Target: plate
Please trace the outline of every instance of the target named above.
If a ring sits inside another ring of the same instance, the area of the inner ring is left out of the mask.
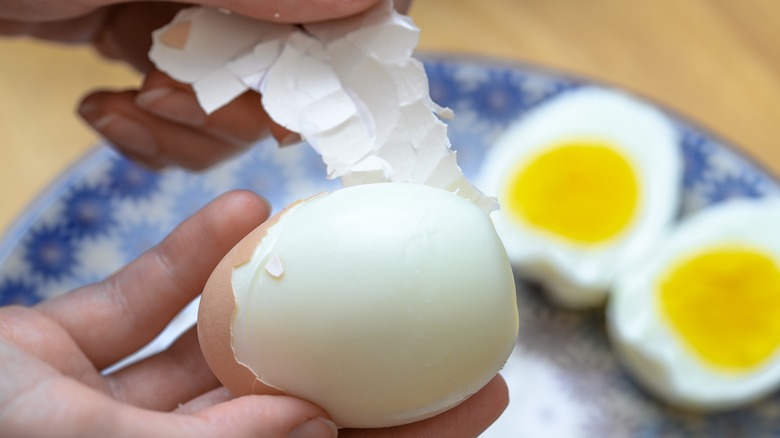
[[[100,144],[61,176],[19,217],[0,244],[0,304],[31,304],[103,278],[161,240],[178,223],[219,194],[230,189],[250,189],[268,198],[277,209],[305,196],[339,187],[337,182],[325,180],[325,169],[319,157],[306,144],[279,149],[271,142],[260,142],[248,152],[204,173],[190,173],[178,170],[154,173],[141,169]],[[511,403],[504,415],[485,433],[485,437],[739,437],[773,436],[780,432],[780,395],[748,408],[717,415],[698,415],[669,409],[641,391],[616,363],[606,338],[603,311],[568,312],[550,306],[532,286],[517,283],[522,336],[503,373],[510,387]],[[456,111],[456,118],[448,123],[450,136],[465,174],[473,177],[490,145],[510,125],[530,109],[552,97],[591,83],[553,71],[490,59],[425,56],[433,100]],[[768,173],[727,144],[680,117],[670,114],[681,137],[680,148],[685,160],[683,215],[731,198],[778,195],[780,186]],[[146,352],[162,348],[175,332],[193,322],[191,310],[176,320],[181,322]]]

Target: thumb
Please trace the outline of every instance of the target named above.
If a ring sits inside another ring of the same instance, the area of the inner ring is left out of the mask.
[[[382,0],[353,0],[349,1],[339,0],[320,0],[316,1],[306,0],[269,0],[263,1],[229,0],[195,0],[194,3],[202,5],[223,8],[254,18],[287,23],[301,23],[314,22],[350,16],[364,11]]]
[[[243,15],[257,19],[287,23],[303,23],[321,21],[350,16],[365,11],[382,0],[319,0],[315,1],[307,0],[272,0],[258,1],[236,0],[191,0],[187,3],[218,8],[224,8]],[[93,7],[105,6],[113,4],[126,3],[128,0],[88,0]]]
[[[227,436],[231,437],[308,438],[336,438],[338,431],[334,423],[328,419],[325,412],[315,405],[293,397],[272,395],[251,395],[237,398],[206,408],[193,415],[194,429],[192,436],[200,437]]]
[[[11,355],[10,363],[0,363],[2,371],[19,369],[30,370],[29,374],[15,373],[21,380],[12,386],[0,387],[0,403],[4,410],[0,414],[0,436],[78,436],[195,438],[229,437],[234,438],[252,437],[275,438],[336,438],[338,431],[322,409],[311,403],[293,397],[276,395],[254,395],[241,397],[209,406],[191,415],[175,412],[160,412],[133,406],[111,398],[104,393],[70,378],[59,375],[56,371],[27,358],[27,354],[11,348],[4,348],[0,340],[0,350]]]
[[[90,392],[90,396],[80,397],[75,409],[82,419],[86,417],[93,419],[86,428],[89,433],[73,435],[86,436],[193,438],[229,437],[234,438],[336,438],[339,430],[323,410],[312,403],[293,397],[281,395],[248,395],[212,405],[192,414],[185,414],[180,411],[168,412],[153,411],[132,406],[113,400],[106,403],[106,396],[82,386],[82,393]],[[107,421],[94,421],[94,418],[103,418]],[[94,416],[95,411],[102,415]]]

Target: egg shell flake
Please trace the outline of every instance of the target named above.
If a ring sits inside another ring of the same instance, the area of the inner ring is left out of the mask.
[[[367,11],[356,16],[300,26],[263,22],[212,8],[192,8],[181,11],[169,25],[155,31],[150,57],[157,67],[175,79],[191,84],[200,104],[207,113],[215,111],[250,89],[261,93],[263,108],[276,123],[301,135],[322,157],[327,167],[327,178],[341,178],[345,186],[385,181],[421,183],[443,188],[470,200],[487,212],[497,208],[495,199],[484,195],[467,181],[457,163],[442,118],[452,117],[452,111],[434,104],[429,95],[428,82],[423,65],[412,57],[420,31],[409,18],[396,12],[390,0],[382,0]]]
[[[232,321],[236,310],[232,279],[233,268],[247,263],[253,254],[258,241],[265,239],[268,228],[275,224],[288,210],[297,204],[293,204],[286,209],[276,214],[246,236],[234,247],[228,253],[215,268],[206,284],[199,304],[197,320],[199,343],[209,367],[218,377],[221,383],[237,396],[252,394],[284,394],[284,392],[265,384],[248,368],[235,360],[235,352],[232,345]]]
[[[261,382],[322,406],[338,424],[347,427],[381,427],[406,423],[433,416],[465,400],[485,384],[500,370],[513,348],[518,326],[513,277],[507,257],[488,217],[474,205],[450,193],[422,185],[393,183],[352,187],[315,198],[288,210],[258,245],[250,261],[234,269],[232,280],[237,305],[233,325],[233,346],[237,360],[256,374]],[[266,268],[276,258],[284,263],[283,275],[277,277]]]
[[[499,195],[509,178],[509,172],[554,147],[580,141],[616,146],[619,154],[629,162],[638,184],[637,210],[625,231],[604,242],[586,245],[565,239],[510,217],[505,209],[494,211],[492,217],[512,262],[521,274],[541,281],[556,301],[568,307],[585,307],[603,304],[613,279],[632,260],[642,255],[673,221],[677,213],[681,195],[683,162],[678,142],[678,135],[668,117],[659,110],[624,93],[593,86],[566,92],[531,111],[503,134],[486,156],[476,180],[477,186],[489,195]]]
[[[776,231],[780,218],[780,200],[772,198],[763,200],[748,200],[732,201],[706,209],[689,217],[652,249],[648,257],[624,272],[617,281],[607,312],[610,336],[624,362],[639,379],[657,394],[671,403],[694,409],[715,410],[731,408],[757,399],[777,388],[780,381],[780,349],[755,369],[738,372],[722,370],[704,362],[686,345],[661,313],[656,286],[659,280],[682,261],[713,248],[734,247],[755,248],[780,264],[780,235]]]

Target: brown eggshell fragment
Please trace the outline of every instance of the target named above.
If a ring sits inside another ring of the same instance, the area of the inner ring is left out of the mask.
[[[255,249],[267,234],[267,229],[278,222],[281,218],[295,203],[273,216],[246,236],[228,252],[213,271],[204,288],[199,308],[198,319],[198,335],[201,348],[208,365],[225,387],[237,396],[253,394],[284,394],[283,391],[265,384],[248,368],[237,361],[232,345],[232,324],[235,311],[235,297],[232,285],[233,269],[249,261]]]
[[[188,41],[192,25],[192,22],[182,22],[173,25],[161,35],[160,40],[161,42],[170,47],[175,48],[180,50],[184,50]]]

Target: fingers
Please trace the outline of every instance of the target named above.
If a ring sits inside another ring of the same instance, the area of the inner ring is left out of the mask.
[[[4,355],[7,361],[0,363],[0,371],[15,372],[14,386],[0,393],[0,422],[5,436],[103,436],[108,437],[157,436],[170,438],[227,437],[285,437],[336,438],[336,429],[320,408],[304,401],[287,396],[247,396],[210,406],[192,415],[145,410],[116,401],[99,392],[80,384],[75,380],[56,376],[45,368],[38,370],[35,362],[28,365],[24,354]],[[26,376],[20,383],[18,374],[34,369],[37,374]]]
[[[455,438],[470,438],[477,437],[495,421],[505,409],[508,403],[508,391],[502,376],[495,376],[484,388],[456,407],[432,418],[418,422],[391,428],[364,430],[344,430],[340,431],[339,437],[344,438],[354,437],[373,438],[422,438],[436,436]]]
[[[273,123],[262,107],[260,96],[256,93],[249,91],[240,96],[228,105],[207,116],[200,107],[190,86],[176,82],[159,71],[153,70],[147,77],[143,86],[139,92],[131,91],[114,92],[100,91],[92,93],[81,102],[79,112],[83,119],[114,145],[121,153],[151,168],[160,168],[173,164],[195,170],[203,169],[240,152],[271,133],[284,143],[290,132]]]
[[[69,43],[85,43],[91,41],[102,25],[107,11],[99,10],[87,14],[61,20],[49,22],[36,22],[2,19],[0,17],[0,35],[9,36],[23,35],[40,39]]]
[[[241,147],[219,139],[206,132],[175,122],[158,117],[137,107],[135,103],[136,91],[125,91],[120,93],[98,92],[88,97],[81,109],[82,116],[121,153],[150,168],[157,169],[174,164],[190,169],[199,170],[240,151]]]
[[[35,309],[21,306],[5,306],[0,308],[0,373],[5,376],[13,376],[16,384],[22,383],[25,378],[31,376],[34,381],[38,378],[34,374],[42,370],[33,364],[45,364],[60,373],[78,380],[84,384],[100,390],[106,390],[105,382],[89,360],[80,350],[68,333],[64,331],[60,325]],[[27,363],[19,370],[11,372],[5,366],[19,366],[22,359],[13,359],[13,355],[26,354],[32,355],[22,360]],[[6,342],[12,345],[16,351],[12,353],[2,348]],[[0,382],[0,399],[8,392],[3,389],[3,382]]]
[[[325,20],[349,16],[364,11],[375,4],[380,0],[352,0],[348,1],[340,0],[277,0],[257,1],[235,0],[198,0],[192,3],[200,5],[227,9],[251,17],[265,20],[289,23],[302,23]],[[126,0],[89,0],[89,3],[97,7],[106,5],[122,3]]]
[[[212,406],[196,413],[194,417],[203,420],[194,431],[196,436],[210,437],[215,436],[246,437],[332,438],[336,438],[338,433],[336,426],[328,419],[326,414],[321,408],[299,399],[285,396],[255,396],[242,397]]]
[[[183,307],[200,293],[210,273],[225,254],[242,238],[266,219],[269,213],[269,206],[260,198],[248,192],[233,192],[220,197],[184,222],[161,243],[103,282],[42,302],[37,308],[57,321],[73,338],[98,369],[108,366],[151,341]]]
[[[116,398],[127,403],[144,408],[163,411],[169,411],[176,408],[182,403],[195,398],[218,387],[220,383],[210,370],[201,352],[196,332],[194,328],[184,334],[166,350],[132,365],[106,377],[106,382],[110,392]]]
[[[199,0],[198,3],[207,6],[223,7],[251,17],[288,23],[304,23],[321,21],[350,16],[366,10],[375,4],[380,0],[353,0],[349,1],[337,0],[275,0],[263,2],[247,2],[240,0]]]
[[[260,95],[251,91],[246,92],[224,107],[208,116],[202,110],[191,87],[176,81],[158,70],[153,70],[146,77],[142,88],[136,99],[136,104],[145,110],[160,117],[192,127],[201,129],[219,138],[235,143],[249,145],[271,133],[281,140],[290,132],[275,124],[263,109]]]
[[[176,13],[187,6],[181,3],[165,2],[121,2],[110,8],[97,9],[96,13],[102,13],[102,19],[100,25],[92,33],[90,40],[97,51],[107,58],[125,61],[140,72],[147,72],[153,66],[147,55],[152,43],[152,32],[170,22]]]
[[[413,2],[413,0],[394,0],[394,6],[397,11],[404,14],[408,14],[410,9]]]
[[[109,386],[117,398],[138,406],[161,410],[173,410],[180,413],[193,413],[233,398],[225,388],[219,387],[219,383],[209,370],[197,344],[196,333],[192,330],[167,351],[109,377]],[[462,437],[476,437],[494,422],[507,406],[508,394],[506,386],[501,376],[497,376],[479,392],[457,407],[428,420],[394,428],[371,430],[343,430],[340,436],[356,436],[373,438],[392,437],[422,437],[433,436]]]
[[[155,436],[191,438],[206,437],[278,437],[301,438],[336,438],[338,432],[336,427],[327,417],[323,410],[312,404],[289,396],[272,396],[252,395],[221,402],[192,414],[151,412],[127,407],[121,410],[121,415],[112,415],[116,419],[113,430],[108,430],[103,434],[94,436]]]
[[[178,405],[174,412],[181,414],[192,414],[217,404],[225,402],[234,398],[234,397],[225,387],[219,387],[204,393],[184,403]]]

